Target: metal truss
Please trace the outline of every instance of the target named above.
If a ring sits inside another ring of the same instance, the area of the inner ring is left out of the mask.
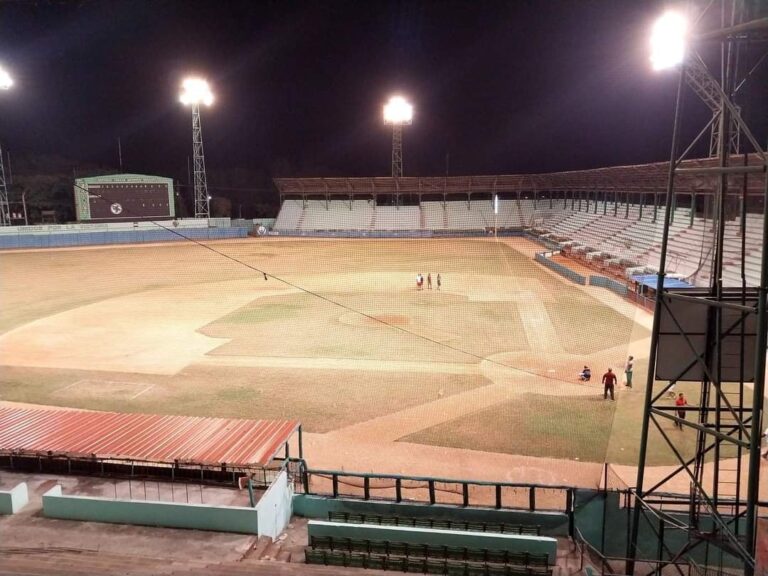
[[[713,114],[710,131],[709,157],[716,157],[718,153],[718,147],[720,139],[720,118],[722,101],[719,86],[702,62],[699,60],[687,67],[685,77],[688,85],[705,104],[709,107]],[[731,154],[738,154],[739,150],[740,131],[736,118],[731,118],[729,130],[729,150]]]
[[[0,226],[11,226],[11,219],[9,203],[8,192],[4,170],[3,153],[0,147]]]
[[[382,194],[437,195],[448,194],[477,195],[535,193],[548,194],[647,194],[662,197],[666,195],[669,169],[668,161],[650,164],[608,167],[595,169],[553,173],[433,177],[308,178],[275,178],[274,182],[281,196],[307,197],[312,196],[373,197]],[[676,194],[703,195],[711,196],[718,180],[717,170],[719,163],[717,158],[685,159],[680,162],[675,186]],[[762,196],[765,174],[757,173],[747,181],[747,196]],[[749,167],[759,167],[763,162],[758,154],[750,154],[745,158]],[[741,183],[731,182],[731,191],[740,193],[743,187]],[[731,163],[745,163],[742,155],[731,158]]]
[[[705,184],[713,197],[712,278],[709,288],[684,291],[664,290],[668,254],[670,211],[665,213],[643,422],[627,574],[636,573],[644,556],[640,542],[647,525],[658,526],[659,554],[652,573],[661,573],[665,566],[679,570],[677,562],[694,558],[720,573],[724,566],[741,568],[748,576],[755,573],[757,509],[768,324],[765,299],[768,292],[768,251],[761,251],[761,280],[758,288],[723,288],[722,277],[728,200],[740,200],[743,235],[748,188],[762,196],[764,207],[768,206],[768,157],[745,122],[733,98],[737,87],[736,42],[748,38],[750,29],[763,35],[768,26],[768,19],[742,23],[744,4],[739,0],[711,0],[705,9],[719,10],[722,29],[704,36],[722,43],[719,81],[710,73],[695,46],[680,71],[671,158],[669,162],[665,203],[673,206],[675,195],[685,192],[685,178],[707,176]],[[682,152],[680,144],[684,83],[714,112],[711,120]],[[649,464],[649,435],[653,431],[678,461],[673,470],[651,485],[646,482],[646,468]],[[679,407],[670,403],[666,393],[682,381],[698,382],[700,393],[697,405]],[[685,158],[708,130],[712,132],[714,156],[709,165],[686,166]],[[689,495],[670,504],[668,482],[682,477],[689,487]],[[752,148],[754,162],[733,161],[741,143]],[[663,536],[664,527],[684,532],[687,537],[673,544]],[[686,454],[685,435],[696,434],[694,454]],[[768,218],[763,210],[763,239],[768,238]],[[742,247],[742,279],[746,256]],[[670,433],[668,424],[680,429]]]
[[[392,178],[399,178],[403,176],[402,138],[402,124],[397,123],[393,123],[392,154]]]
[[[210,218],[210,198],[208,194],[203,145],[199,104],[193,105],[193,158],[194,188],[195,208],[194,212],[196,218]]]

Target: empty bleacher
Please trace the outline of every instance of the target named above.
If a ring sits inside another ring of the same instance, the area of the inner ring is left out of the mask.
[[[419,206],[378,206],[368,200],[327,200],[285,200],[273,228],[281,232],[351,230],[367,231],[434,230],[485,230],[489,228],[522,228],[532,213],[532,201],[525,201],[526,217],[517,200],[499,200],[498,213],[494,213],[494,206],[491,200],[440,202],[424,202]]]
[[[299,221],[303,214],[303,204],[301,200],[285,200],[282,205],[274,225],[274,229],[279,230],[297,230],[299,226]]]
[[[325,536],[310,536],[310,545],[305,552],[306,563],[378,569],[405,572],[418,572],[434,574],[507,574],[517,576],[551,576],[553,570],[547,554],[536,554],[503,550],[482,549],[469,547],[372,540]]]
[[[392,206],[376,206],[374,210],[373,225],[373,230],[413,230],[420,229],[421,214],[418,206],[402,206],[398,207]]]
[[[373,203],[363,200],[348,201],[334,200],[328,202],[309,200],[304,209],[304,215],[299,230],[354,230],[370,228],[373,215]]]
[[[665,207],[644,206],[596,202],[584,203],[580,212],[577,203],[572,209],[570,203],[555,202],[555,207],[550,209],[547,202],[538,202],[545,207],[533,214],[531,232],[561,242],[570,250],[583,254],[604,254],[606,263],[616,263],[616,270],[620,272],[626,268],[645,267],[656,270],[660,262]],[[715,240],[712,220],[695,216],[692,222],[689,208],[677,208],[671,217],[666,266],[667,272],[679,274],[695,285],[708,285],[711,281],[711,262]],[[725,225],[723,282],[725,286],[741,286],[741,223],[737,220],[730,220]],[[745,278],[747,287],[759,285],[759,259],[763,244],[761,215],[750,214],[746,216],[745,251]]]

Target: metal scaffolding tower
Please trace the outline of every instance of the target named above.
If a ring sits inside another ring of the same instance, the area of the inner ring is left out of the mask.
[[[2,148],[0,148],[0,225],[5,226],[11,226],[11,219],[7,185],[5,176],[3,154]]]
[[[708,287],[683,290],[664,289],[670,239],[671,209],[665,212],[640,449],[627,574],[645,573],[640,560],[649,556],[642,544],[643,534],[654,533],[658,541],[658,563],[646,573],[660,573],[667,567],[682,574],[676,562],[693,560],[720,574],[725,567],[741,570],[748,576],[755,573],[760,448],[766,364],[768,253],[764,248],[768,233],[768,176],[768,155],[748,126],[735,102],[757,66],[765,61],[768,18],[756,12],[766,6],[746,0],[712,0],[702,3],[686,57],[680,69],[665,206],[676,206],[677,180],[693,176],[711,190],[713,216],[703,232],[712,240],[712,273]],[[748,210],[761,207],[763,248],[759,254],[760,285],[748,287],[744,270],[746,265],[745,236]],[[685,85],[712,110],[712,118],[686,147],[681,145]],[[741,236],[741,287],[723,287],[726,229],[729,219]],[[649,437],[653,434],[676,459],[674,470],[650,482],[645,470],[650,466]],[[709,154],[717,157],[716,167],[686,167],[682,162],[710,133]],[[675,405],[667,395],[680,382],[694,382],[699,394],[689,405]],[[716,49],[720,68],[713,75],[701,54],[712,55]],[[747,195],[749,179],[759,179],[764,183],[758,197]],[[683,477],[689,493],[682,495],[670,485]],[[757,156],[758,163],[747,162],[747,151]],[[715,25],[710,32],[698,32],[708,22]]]
[[[393,129],[392,148],[392,178],[399,178],[403,176],[402,139],[402,126],[412,124],[413,118],[413,107],[401,96],[393,96],[383,108],[383,116],[385,124],[391,124]]]
[[[208,193],[201,125],[200,110],[199,104],[194,104],[192,108],[193,120],[193,161],[194,183],[195,213],[195,218],[210,218],[210,197]]]
[[[393,123],[392,154],[392,178],[403,177],[402,139],[402,124],[397,123]]]

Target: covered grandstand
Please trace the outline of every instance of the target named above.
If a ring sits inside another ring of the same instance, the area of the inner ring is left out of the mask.
[[[624,278],[642,272],[654,273],[660,263],[663,223],[668,209],[670,221],[670,247],[668,269],[696,285],[709,284],[714,240],[712,230],[718,215],[713,193],[717,177],[714,158],[683,161],[676,170],[676,189],[671,207],[664,206],[670,164],[659,163],[544,174],[409,178],[279,178],[274,180],[281,197],[281,209],[274,226],[276,234],[307,235],[330,233],[359,236],[411,235],[421,237],[439,235],[505,233],[528,234],[561,247],[601,270]],[[732,156],[732,164],[744,169],[729,176],[729,202],[726,206],[724,248],[726,258],[722,277],[726,285],[758,285],[759,254],[763,244],[762,219],[762,196],[766,178],[757,155]],[[742,251],[745,264],[743,277],[741,271]]]

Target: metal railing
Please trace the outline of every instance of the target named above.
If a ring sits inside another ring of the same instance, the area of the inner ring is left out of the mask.
[[[447,505],[466,507],[480,507],[510,510],[560,512],[568,515],[572,524],[575,488],[566,486],[523,483],[510,483],[383,474],[347,472],[343,471],[303,469],[303,493],[336,498],[344,498]]]

